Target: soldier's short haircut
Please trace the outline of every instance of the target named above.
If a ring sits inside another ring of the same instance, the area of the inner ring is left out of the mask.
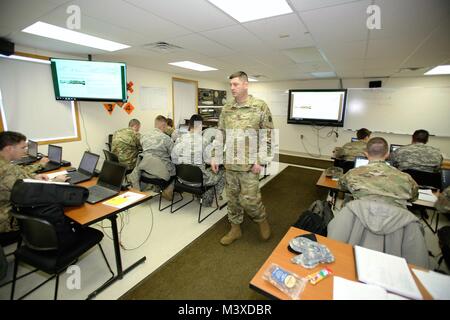
[[[425,144],[427,143],[429,138],[429,132],[423,129],[420,129],[415,131],[412,138],[414,142],[424,143]]]
[[[369,130],[365,128],[362,128],[357,131],[357,136],[358,140],[362,140],[371,135],[371,131],[369,131]]]
[[[195,122],[203,122],[203,120],[202,116],[198,114],[193,114],[195,115],[192,115],[189,121],[189,129],[190,129],[194,128]]]
[[[230,75],[229,78],[230,80],[234,78],[238,78],[237,77],[241,79],[242,81],[247,82],[248,82],[248,77],[246,73],[242,71],[237,71],[239,72],[236,72]]]
[[[173,127],[173,120],[171,118],[167,118],[167,125],[171,127]]]
[[[139,125],[141,124],[139,120],[137,119],[133,119],[131,120],[130,120],[128,125],[130,128],[134,126]]]
[[[155,119],[155,123],[158,122],[163,122],[167,124],[167,118],[161,115],[158,115]]]
[[[369,140],[367,144],[367,151],[369,156],[380,157],[385,155],[388,151],[388,144],[386,140],[384,138],[380,137],[374,137]]]
[[[5,147],[10,146],[14,146],[22,142],[27,140],[26,136],[20,133],[11,131],[5,131],[0,133],[0,150],[3,150]]]

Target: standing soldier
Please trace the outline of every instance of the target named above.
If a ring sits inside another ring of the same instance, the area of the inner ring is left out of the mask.
[[[229,245],[242,236],[240,225],[243,221],[245,211],[253,221],[259,224],[261,239],[266,240],[270,237],[271,231],[266,216],[265,208],[262,202],[259,184],[259,174],[264,164],[269,160],[266,154],[259,154],[255,146],[251,144],[251,139],[262,135],[259,129],[268,129],[264,141],[259,141],[259,151],[263,150],[271,152],[271,134],[270,129],[274,129],[270,110],[265,102],[248,94],[248,75],[244,72],[240,71],[229,76],[231,90],[234,100],[226,104],[222,109],[218,127],[222,132],[226,130],[226,153],[225,170],[226,189],[228,200],[228,218],[232,228],[220,241],[222,245]],[[216,159],[211,161],[211,165],[214,172],[218,172],[218,163]],[[267,142],[267,149],[263,146]]]
[[[129,169],[133,169],[136,164],[138,154],[141,150],[140,137],[139,131],[141,126],[140,121],[136,119],[130,120],[128,128],[124,128],[119,130],[114,133],[112,140],[112,145],[111,149],[113,153],[117,155],[120,163],[123,163],[127,165]]]

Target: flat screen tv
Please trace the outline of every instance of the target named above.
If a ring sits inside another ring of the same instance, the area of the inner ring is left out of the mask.
[[[50,58],[53,83],[56,100],[93,101],[97,101],[114,102],[116,101],[127,102],[126,63],[77,60]]]
[[[346,104],[347,89],[306,90],[295,89],[289,90],[288,115],[287,123],[296,124],[343,127],[344,123],[345,108]]]

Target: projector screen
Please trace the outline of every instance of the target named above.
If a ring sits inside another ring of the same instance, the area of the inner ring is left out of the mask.
[[[51,58],[52,77],[56,100],[102,101],[119,101],[126,102],[127,98],[126,94],[127,90],[126,77],[126,63],[89,61],[79,60],[58,59]]]
[[[333,126],[342,127],[344,123],[344,119],[347,89],[339,89],[331,90],[289,90],[288,123],[312,125]]]

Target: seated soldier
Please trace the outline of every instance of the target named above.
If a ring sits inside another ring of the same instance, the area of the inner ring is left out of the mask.
[[[18,225],[17,223],[10,214],[12,210],[10,201],[11,191],[14,184],[17,180],[31,178],[39,180],[48,180],[47,174],[37,174],[32,173],[24,167],[10,163],[11,161],[20,159],[22,157],[26,154],[27,147],[26,138],[23,134],[10,131],[0,132],[0,238],[7,237],[7,233],[18,231]],[[55,181],[64,181],[68,178],[66,175],[56,176]]]
[[[410,169],[426,172],[439,172],[443,158],[443,157],[439,149],[426,145],[430,134],[425,130],[421,129],[415,131],[412,137],[412,143],[409,145],[403,146],[395,150],[391,156],[391,159],[396,167],[402,171]]]
[[[449,212],[450,214],[450,186],[449,186],[441,193],[440,194],[437,201],[436,202],[435,207],[437,211],[448,214]]]
[[[142,155],[143,159],[132,173],[130,178],[132,182],[133,186],[137,185],[139,180],[139,171],[142,170],[157,178],[169,181],[170,177],[175,176],[176,174],[175,166],[172,162],[170,157],[173,146],[173,142],[169,136],[164,133],[167,126],[167,120],[163,115],[158,115],[155,120],[154,129],[151,131],[142,135],[141,139],[141,143],[143,151]],[[162,193],[163,197],[169,200],[171,200],[173,192],[173,182]],[[151,189],[154,191],[159,191],[155,189]]]
[[[202,116],[195,114],[190,118],[189,125],[189,133],[181,136],[177,141],[172,151],[171,155],[173,163],[178,164],[191,164],[200,168],[203,174],[203,180],[204,186],[210,186],[215,185],[218,199],[224,189],[225,183],[224,171],[222,167],[216,174],[212,171],[211,167],[206,168],[205,161],[208,157],[204,155],[207,147],[211,142],[210,140],[202,136]],[[204,206],[212,206],[214,199],[214,189],[211,189],[204,193],[202,199]]]
[[[367,128],[362,128],[357,131],[357,136],[358,140],[350,142],[345,144],[341,147],[337,147],[334,152],[335,158],[350,161],[354,161],[356,156],[365,156],[364,153],[366,150],[367,142],[370,138],[371,133]]]
[[[362,166],[352,169],[339,179],[338,184],[342,191],[349,191],[355,199],[363,199],[386,202],[392,204],[406,208],[407,201],[415,201],[418,196],[418,186],[411,176],[387,164],[385,161],[389,155],[387,141],[379,136],[368,140],[366,155],[369,161],[368,165]]]
[[[140,121],[136,119],[130,120],[128,128],[124,128],[119,130],[115,132],[113,136],[112,141],[111,151],[118,156],[119,162],[127,165],[129,169],[133,169],[136,164],[138,154],[141,150],[140,137],[139,131],[141,126]]]
[[[173,132],[175,131],[173,121],[171,118],[167,118],[167,126],[164,132],[165,133],[170,137],[172,137]]]

